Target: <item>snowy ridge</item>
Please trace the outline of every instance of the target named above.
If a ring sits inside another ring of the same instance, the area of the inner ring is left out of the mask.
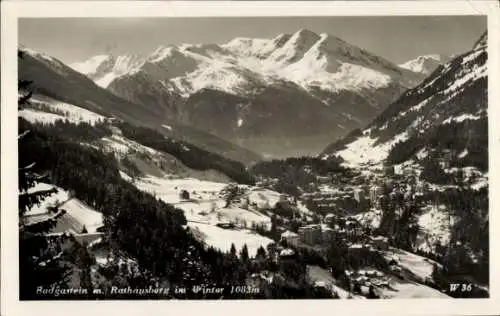
[[[278,80],[290,81],[308,89],[315,86],[331,91],[346,89],[362,90],[386,87],[389,82],[397,82],[407,86],[409,81],[400,72],[400,68],[388,61],[364,51],[337,38],[326,34],[319,35],[311,31],[303,29],[293,34],[281,34],[271,39],[236,38],[223,45],[209,44],[185,45],[160,47],[144,58],[96,56],[86,62],[74,64],[73,68],[89,76],[102,86],[109,86],[113,81],[122,76],[132,76],[141,71],[156,80],[163,80],[166,88],[179,93],[184,96],[188,96],[207,87],[235,94],[241,94],[253,87],[272,84]]]
[[[42,63],[55,71],[60,75],[66,77],[69,75],[67,71],[67,66],[62,63],[58,60],[46,54],[36,51],[32,49],[21,46],[20,51],[36,59]]]

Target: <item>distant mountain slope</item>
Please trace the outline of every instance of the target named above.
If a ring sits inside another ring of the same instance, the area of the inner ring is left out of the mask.
[[[433,273],[434,280],[443,291],[448,291],[450,280],[465,280],[482,288],[482,284],[488,284],[490,267],[489,258],[489,197],[491,193],[489,188],[488,103],[487,35],[485,34],[469,51],[440,66],[418,86],[405,92],[397,101],[393,103],[365,129],[355,131],[341,141],[327,147],[320,158],[327,160],[343,158],[342,165],[352,167],[361,173],[376,186],[382,184],[387,191],[381,195],[380,204],[382,218],[377,228],[383,234],[397,242],[405,242],[404,234],[394,234],[392,222],[396,221],[398,229],[415,229],[415,239],[408,249],[417,250],[439,259],[446,277]],[[397,203],[385,203],[392,200],[404,201],[403,205],[413,207],[411,212],[399,212]],[[447,292],[454,297],[460,294]]]
[[[326,145],[329,139],[341,137],[351,130],[365,125],[409,87],[413,86],[423,79],[422,75],[399,67],[393,63],[331,35],[314,33],[308,30],[300,30],[293,34],[282,34],[272,39],[237,38],[225,44],[203,44],[160,47],[140,61],[134,56],[96,56],[85,62],[72,66],[102,84],[104,78],[113,78],[106,87],[111,91],[135,103],[140,103],[156,111],[163,111],[187,125],[193,126],[262,154],[276,157],[293,155],[316,154]]]
[[[97,84],[102,87],[107,87],[111,81],[112,81],[117,77],[129,72],[142,63],[141,57],[136,55],[132,56],[122,56],[116,57],[109,55],[97,55],[84,62],[73,64],[69,66],[81,73],[85,74],[93,80]]]
[[[97,85],[86,76],[79,73],[56,59],[46,55],[26,48],[21,48],[26,53],[19,63],[18,70],[20,79],[33,81],[37,94],[41,95],[88,110],[107,117],[114,117],[139,126],[146,126],[154,129],[171,138],[188,142],[209,151],[223,155],[231,159],[247,163],[255,162],[261,159],[259,155],[198,129],[180,124],[174,119],[168,117],[166,109],[150,107],[126,100]]]
[[[487,171],[488,152],[487,115],[487,53],[485,36],[470,51],[458,56],[444,65],[439,67],[417,87],[409,90],[393,103],[364,130],[354,133],[344,140],[328,147],[321,156],[326,159],[333,155],[342,157],[350,166],[359,167],[371,165],[379,166],[383,163],[396,164],[408,161],[420,161],[430,155],[443,158],[448,156],[454,165],[473,166],[483,171]]]
[[[400,67],[418,73],[426,75],[430,74],[437,68],[441,65],[449,61],[452,58],[436,54],[426,55],[421,56],[402,64],[398,66]]]

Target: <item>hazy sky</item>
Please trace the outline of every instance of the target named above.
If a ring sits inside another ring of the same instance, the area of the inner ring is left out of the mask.
[[[51,55],[67,63],[85,60],[91,56],[103,53],[137,53],[144,54],[152,51],[160,45],[191,43],[222,43],[236,37],[249,37],[272,38],[281,33],[292,33],[302,28],[306,28],[316,32],[334,35],[394,62],[400,63],[424,54],[438,53],[447,55],[458,54],[468,50],[486,29],[486,17],[475,16],[421,17],[324,17],[222,18],[31,18],[19,19],[19,42],[28,47]]]

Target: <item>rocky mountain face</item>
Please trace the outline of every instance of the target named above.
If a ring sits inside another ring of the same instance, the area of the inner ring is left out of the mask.
[[[181,124],[176,120],[167,118],[164,114],[166,110],[162,108],[157,108],[133,102],[118,96],[110,91],[99,86],[86,76],[76,71],[53,57],[25,48],[20,48],[24,53],[18,64],[19,79],[32,81],[37,95],[46,96],[52,99],[74,105],[108,117],[113,117],[138,126],[145,126],[155,129],[171,139],[190,143],[208,151],[220,154],[228,158],[245,163],[249,163],[261,160],[260,156],[248,150],[194,127]]]
[[[282,34],[272,39],[237,38],[225,44],[207,44],[160,47],[141,60],[134,56],[108,57],[95,57],[88,61],[72,66],[116,94],[133,102],[147,106],[187,125],[193,126],[262,154],[275,157],[305,154],[316,154],[333,138],[341,137],[354,128],[362,127],[383,110],[385,105],[393,101],[406,89],[415,85],[422,79],[422,75],[399,67],[395,64],[331,35],[314,33],[308,30],[301,30],[293,34]],[[107,65],[114,60],[115,65]]]
[[[330,145],[321,156],[326,159],[331,156],[340,156],[349,164],[356,167],[372,165],[391,164],[421,161],[430,154],[436,157],[450,157],[455,163],[474,167],[487,172],[488,149],[487,84],[487,52],[486,43],[487,35],[484,35],[471,50],[438,67],[432,74],[416,87],[405,92],[399,99],[394,102],[365,129],[356,131],[341,141]]]

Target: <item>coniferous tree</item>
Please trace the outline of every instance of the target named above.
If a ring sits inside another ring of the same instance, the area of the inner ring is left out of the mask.
[[[256,255],[256,259],[260,260],[264,260],[266,257],[266,251],[262,245],[257,249]]]
[[[246,244],[244,244],[240,253],[240,258],[243,263],[246,263],[249,259],[249,257],[248,248]]]
[[[277,223],[277,219],[275,214],[272,214],[271,219],[271,228],[270,235],[271,235],[273,240],[277,241],[278,240]]]
[[[230,254],[231,258],[235,258],[237,257],[237,253],[236,248],[234,244],[235,243],[232,243],[230,249]]]

